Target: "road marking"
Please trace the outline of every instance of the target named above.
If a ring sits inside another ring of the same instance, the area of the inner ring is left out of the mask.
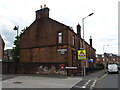
[[[88,80],[81,88],[86,88],[87,86],[91,81],[92,80]]]
[[[80,86],[73,86],[77,88],[83,88]]]
[[[77,86],[73,85],[74,87],[79,88],[86,88],[90,83],[90,85],[89,89],[93,89],[94,88],[97,81],[107,76],[107,74],[105,74],[100,77],[96,77],[89,80],[82,86]],[[92,81],[93,81],[91,85],[90,82]],[[86,80],[85,78],[84,80]]]
[[[95,85],[97,81],[98,80],[94,80],[93,84],[90,86],[90,90],[91,88],[92,90]]]
[[[86,86],[82,86],[81,88],[86,88]]]
[[[90,87],[90,89],[93,89],[94,88],[97,81],[105,77],[106,76],[108,75],[106,74],[105,74],[99,78],[96,78],[93,83]]]

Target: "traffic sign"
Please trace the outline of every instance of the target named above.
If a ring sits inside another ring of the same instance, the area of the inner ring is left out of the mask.
[[[63,70],[65,67],[65,65],[64,64],[60,64],[60,68]]]
[[[82,60],[86,59],[86,50],[78,50],[78,60]]]
[[[65,67],[65,69],[78,69],[78,67]]]
[[[88,62],[93,62],[93,59],[89,59]]]

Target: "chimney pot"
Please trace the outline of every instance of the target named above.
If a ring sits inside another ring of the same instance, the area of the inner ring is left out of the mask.
[[[46,8],[46,4],[44,4],[44,8]]]
[[[77,29],[77,35],[81,37],[81,27],[79,23],[78,22]]]
[[[90,45],[92,48],[92,36],[90,36]]]
[[[45,4],[43,9],[41,4],[41,9],[36,11],[36,19],[44,18],[45,17],[49,17],[49,9],[48,6],[47,8]]]
[[[42,6],[41,4],[41,8],[42,10]]]

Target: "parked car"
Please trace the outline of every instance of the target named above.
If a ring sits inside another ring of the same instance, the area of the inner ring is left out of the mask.
[[[109,64],[108,67],[108,73],[119,73],[118,66],[117,64]]]
[[[117,63],[118,67],[119,71],[120,69],[120,63]]]

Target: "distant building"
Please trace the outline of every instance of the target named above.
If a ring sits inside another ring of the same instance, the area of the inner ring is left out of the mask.
[[[6,49],[4,52],[4,56],[3,60],[6,61],[12,61],[12,57],[13,59],[12,54],[12,49]]]
[[[118,55],[111,53],[106,53],[102,54],[97,54],[96,61],[96,63],[107,63],[105,64],[112,63],[119,63],[120,61],[120,59]]]
[[[5,47],[4,39],[3,41],[1,34],[0,37],[0,59],[3,59],[4,53],[4,45]]]
[[[96,54],[96,63],[103,63],[104,59],[103,58],[103,54]]]
[[[81,27],[78,23],[77,28],[77,33],[75,33],[73,29],[70,27],[57,21],[50,18],[49,17],[49,8],[46,7],[36,11],[36,19],[26,30],[21,36],[20,49],[20,62],[36,62],[47,63],[51,63],[55,64],[55,63],[59,64],[63,64],[68,67],[81,67],[81,61],[83,60],[78,60],[77,57],[77,50],[81,48],[83,48],[83,40],[81,37]],[[85,40],[85,44],[84,44],[87,51],[87,58],[85,64],[86,62],[86,67],[92,67],[94,62],[95,62],[96,56],[96,51],[92,46],[92,38],[90,38],[90,44],[88,44]],[[93,62],[88,62],[89,58],[93,60]],[[72,72],[71,70],[70,72]]]

